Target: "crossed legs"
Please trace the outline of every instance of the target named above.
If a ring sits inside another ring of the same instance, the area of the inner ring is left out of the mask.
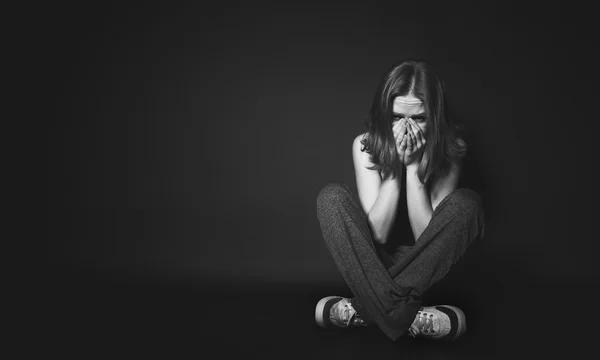
[[[484,216],[479,196],[473,190],[462,188],[456,190],[447,196],[436,208],[429,224],[412,248],[390,266],[384,264],[373,241],[367,222],[367,217],[362,208],[356,195],[344,183],[331,183],[322,188],[317,197],[317,215],[325,242],[338,268],[354,296],[351,303],[364,320],[370,324],[376,324],[390,339],[395,340],[406,332],[421,307],[421,297],[424,292],[443,277],[464,253],[471,242],[484,233]]]

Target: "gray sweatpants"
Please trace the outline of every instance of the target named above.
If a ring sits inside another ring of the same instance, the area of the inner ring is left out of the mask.
[[[330,183],[321,189],[317,198],[317,215],[325,242],[338,268],[354,296],[350,301],[360,316],[369,324],[376,324],[391,340],[396,340],[408,330],[421,306],[421,297],[423,293],[444,276],[461,257],[473,240],[483,235],[484,227],[484,215],[479,194],[469,189],[463,188],[457,189],[443,199],[434,211],[431,221],[413,246],[403,247],[398,256],[384,258],[385,254],[374,244],[365,213],[360,204],[358,197],[344,183]]]

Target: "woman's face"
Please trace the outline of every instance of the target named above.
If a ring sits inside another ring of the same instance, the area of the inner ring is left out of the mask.
[[[392,126],[398,121],[403,118],[412,118],[419,127],[425,136],[427,136],[427,126],[425,110],[422,102],[411,93],[405,96],[398,96],[394,98],[393,105]]]

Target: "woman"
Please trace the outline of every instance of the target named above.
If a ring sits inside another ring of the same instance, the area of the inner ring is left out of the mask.
[[[321,327],[347,327],[377,325],[392,341],[404,334],[439,339],[455,340],[466,332],[465,314],[457,307],[445,305],[423,307],[421,303],[423,293],[446,274],[452,265],[457,262],[474,239],[484,234],[484,216],[479,195],[471,190],[457,187],[467,146],[459,133],[459,129],[446,114],[444,85],[429,64],[423,61],[405,61],[393,67],[380,81],[367,122],[368,132],[355,137],[352,147],[358,197],[344,184],[332,183],[321,189],[317,198],[317,213],[325,242],[354,297],[328,296],[317,302],[315,319]]]

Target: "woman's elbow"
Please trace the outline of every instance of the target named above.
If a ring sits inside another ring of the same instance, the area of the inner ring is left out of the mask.
[[[387,242],[387,237],[383,236],[373,235],[373,240],[375,244],[381,245],[385,245]]]
[[[387,234],[383,233],[382,229],[374,224],[370,219],[367,222],[370,232],[372,238],[375,243],[381,245],[385,245],[387,241]]]

